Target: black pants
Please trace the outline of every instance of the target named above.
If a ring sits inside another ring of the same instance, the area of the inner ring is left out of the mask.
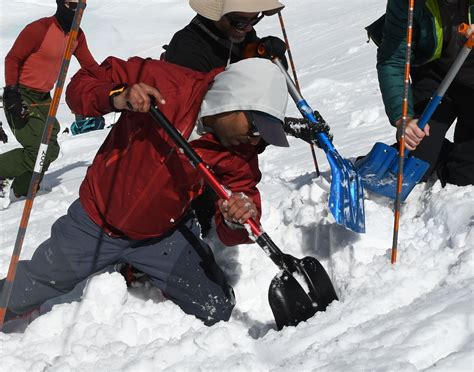
[[[430,136],[425,137],[417,148],[412,154],[418,158],[430,163],[430,167],[424,178],[426,180],[435,170],[443,184],[448,183],[463,185],[474,184],[474,90],[458,83],[453,82],[429,121],[430,129]],[[439,86],[442,80],[441,74],[437,72],[435,67],[423,66],[413,76],[413,91],[416,115],[420,116],[434,93]],[[457,118],[454,136],[454,144],[445,138],[446,133]]]

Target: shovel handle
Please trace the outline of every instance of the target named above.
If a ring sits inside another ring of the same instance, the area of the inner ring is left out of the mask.
[[[425,108],[417,124],[420,129],[423,130],[437,108],[447,90],[456,76],[461,67],[472,50],[472,45],[474,38],[474,32],[469,36],[468,40],[461,49],[438,88],[430,99],[430,101]],[[461,24],[457,30],[465,35],[468,27],[466,24]],[[405,148],[404,153],[404,157],[408,157],[410,151]],[[395,167],[395,165],[391,168]]]
[[[314,115],[314,111],[303,97],[299,91],[296,85],[291,78],[289,74],[283,64],[279,58],[275,57],[272,60],[275,65],[277,65],[285,77],[289,93],[303,117],[312,123],[319,124],[318,120]],[[319,132],[316,135],[318,142],[321,146],[324,152],[332,151],[336,151],[333,145],[326,134],[327,133]]]
[[[469,27],[467,24],[461,24],[458,29],[458,33],[465,34],[468,39],[458,54],[440,85],[434,94],[431,98],[429,103],[424,110],[418,122],[418,128],[423,129],[440,103],[442,98],[454,79],[463,64],[470,53],[472,49],[474,41],[474,33],[467,35],[467,31]]]

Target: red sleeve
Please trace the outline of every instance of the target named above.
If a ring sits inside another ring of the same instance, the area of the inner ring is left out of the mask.
[[[78,35],[78,45],[74,53],[74,55],[80,63],[81,67],[89,70],[97,67],[98,65],[91,53],[88,47],[86,39],[84,32],[80,28]]]
[[[34,22],[26,26],[21,32],[15,41],[11,49],[5,59],[5,86],[18,84],[20,69],[23,64],[30,55],[39,49],[47,31],[48,27],[47,22],[43,22],[46,18]]]
[[[254,146],[246,145],[239,146],[240,152],[231,152],[215,140],[209,140],[213,135],[207,134],[202,137],[198,140],[192,141],[193,146],[206,163],[210,166],[219,182],[233,192],[242,192],[251,197],[257,208],[258,214],[256,220],[259,224],[261,213],[261,201],[259,192],[256,186],[261,178],[261,174],[258,165],[257,153]],[[249,237],[246,229],[232,229],[224,222],[223,218],[216,203],[216,211],[215,220],[217,233],[220,239],[225,245],[230,246],[241,244],[254,243]]]
[[[127,62],[115,57],[108,57],[102,64],[89,70],[82,68],[73,76],[66,90],[66,101],[71,110],[75,113],[81,114],[85,116],[98,116],[106,114],[112,111],[109,100],[109,92],[117,85],[126,83],[130,85],[138,82],[139,72],[145,60],[138,57],[134,57]]]

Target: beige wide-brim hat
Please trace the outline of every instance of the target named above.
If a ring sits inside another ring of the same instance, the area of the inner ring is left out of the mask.
[[[273,14],[282,9],[284,5],[278,1],[274,0],[189,0],[189,3],[192,9],[202,16],[213,21],[217,21],[221,19],[223,15],[232,12],[247,12],[251,13],[258,12],[265,12],[267,16]]]

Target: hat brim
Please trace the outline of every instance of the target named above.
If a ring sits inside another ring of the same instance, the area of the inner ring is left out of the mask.
[[[277,118],[271,115],[261,112],[257,111],[253,111],[252,115],[255,125],[259,132],[259,135],[268,143],[276,146],[285,147],[290,147],[284,131],[283,126],[283,122]]]

